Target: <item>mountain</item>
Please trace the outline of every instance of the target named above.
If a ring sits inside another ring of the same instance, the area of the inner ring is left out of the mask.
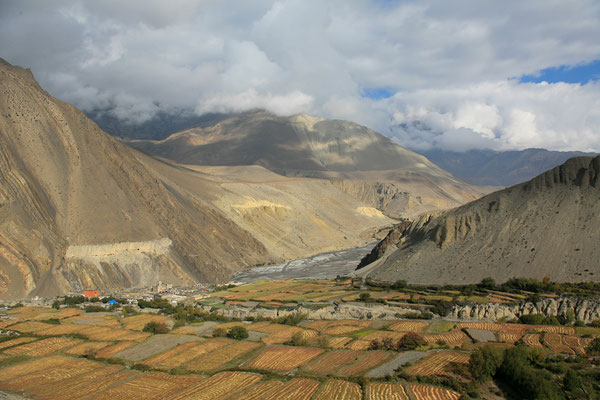
[[[531,148],[519,151],[506,151],[500,152],[487,149],[481,150],[471,150],[464,152],[457,152],[435,149],[417,152],[423,155],[440,167],[458,177],[476,185],[491,186],[511,186],[529,180],[545,171],[560,165],[570,158],[581,156],[595,156],[595,153],[549,151],[544,149]]]
[[[413,283],[430,284],[457,284],[478,282],[489,276],[501,283],[512,277],[549,278],[554,281],[600,281],[600,248],[597,244],[600,237],[600,156],[573,158],[527,182],[493,193],[455,209],[422,215],[407,227],[400,227],[388,235],[396,244],[386,243],[387,249],[379,249],[378,254],[385,253],[378,260],[358,270],[357,274],[384,281],[406,280]]]
[[[30,71],[0,60],[0,235],[0,299],[11,299],[38,296],[49,297],[86,288],[99,288],[102,292],[155,284],[159,280],[176,284],[228,281],[232,273],[250,266],[309,256],[321,252],[361,246],[373,240],[372,233],[392,222],[385,216],[322,180],[282,177],[260,167],[186,167],[154,159],[109,136],[77,109],[52,97],[37,84]]]
[[[259,165],[278,174],[291,177],[309,177],[329,180],[339,189],[393,217],[413,217],[426,210],[454,207],[481,196],[485,189],[477,188],[453,176],[423,157],[396,144],[386,137],[365,127],[346,121],[330,120],[303,115],[280,117],[264,111],[256,111],[226,117],[212,124],[205,124],[173,134],[162,140],[134,140],[127,143],[148,154],[166,159],[183,165],[230,166]]]

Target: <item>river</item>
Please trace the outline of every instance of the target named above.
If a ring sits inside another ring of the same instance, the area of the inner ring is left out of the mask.
[[[232,277],[232,281],[245,283],[260,280],[279,280],[309,278],[319,279],[334,278],[339,275],[346,275],[354,271],[362,258],[372,250],[376,243],[372,243],[367,246],[340,251],[322,253],[306,258],[294,260],[286,263],[275,265],[256,267],[239,272]]]

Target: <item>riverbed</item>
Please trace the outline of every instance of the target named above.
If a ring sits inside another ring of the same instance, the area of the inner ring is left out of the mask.
[[[245,283],[260,280],[279,280],[309,278],[318,279],[334,278],[339,275],[343,276],[348,274],[355,270],[361,259],[372,250],[376,243],[372,243],[363,247],[333,252],[322,253],[306,258],[294,260],[286,263],[275,265],[256,267],[239,272],[232,277],[232,281]]]

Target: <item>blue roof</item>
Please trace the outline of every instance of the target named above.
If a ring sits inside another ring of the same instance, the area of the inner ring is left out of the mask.
[[[108,304],[117,304],[117,301],[113,299],[113,300],[108,301]]]

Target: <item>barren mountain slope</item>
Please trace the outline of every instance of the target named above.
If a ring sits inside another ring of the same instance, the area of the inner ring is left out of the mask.
[[[359,200],[392,216],[414,216],[423,211],[441,208],[451,208],[480,197],[485,190],[470,185],[454,177],[425,158],[398,145],[382,135],[367,128],[347,121],[329,120],[302,115],[290,117],[279,117],[263,111],[258,111],[225,117],[211,125],[206,124],[176,133],[163,140],[134,140],[131,145],[150,154],[160,156],[178,163],[211,166],[260,165],[279,174],[288,176],[311,177],[331,180],[337,187]]]
[[[0,298],[19,298],[38,295],[49,296],[90,287],[106,290],[155,284],[158,280],[184,284],[209,281],[226,281],[232,273],[248,266],[313,255],[318,252],[360,246],[372,239],[370,234],[391,221],[323,181],[290,179],[259,168],[259,172],[240,168],[235,171],[200,171],[159,161],[126,146],[107,135],[75,108],[52,97],[38,86],[29,71],[0,61]]]
[[[600,248],[598,244],[600,237],[600,157],[577,157],[525,183],[494,193],[455,209],[421,216],[402,232],[395,251],[391,246],[383,257],[355,273],[384,281],[403,279],[415,283],[432,284],[473,283],[489,276],[500,282],[519,276],[542,278],[547,277],[556,281],[600,281]]]

